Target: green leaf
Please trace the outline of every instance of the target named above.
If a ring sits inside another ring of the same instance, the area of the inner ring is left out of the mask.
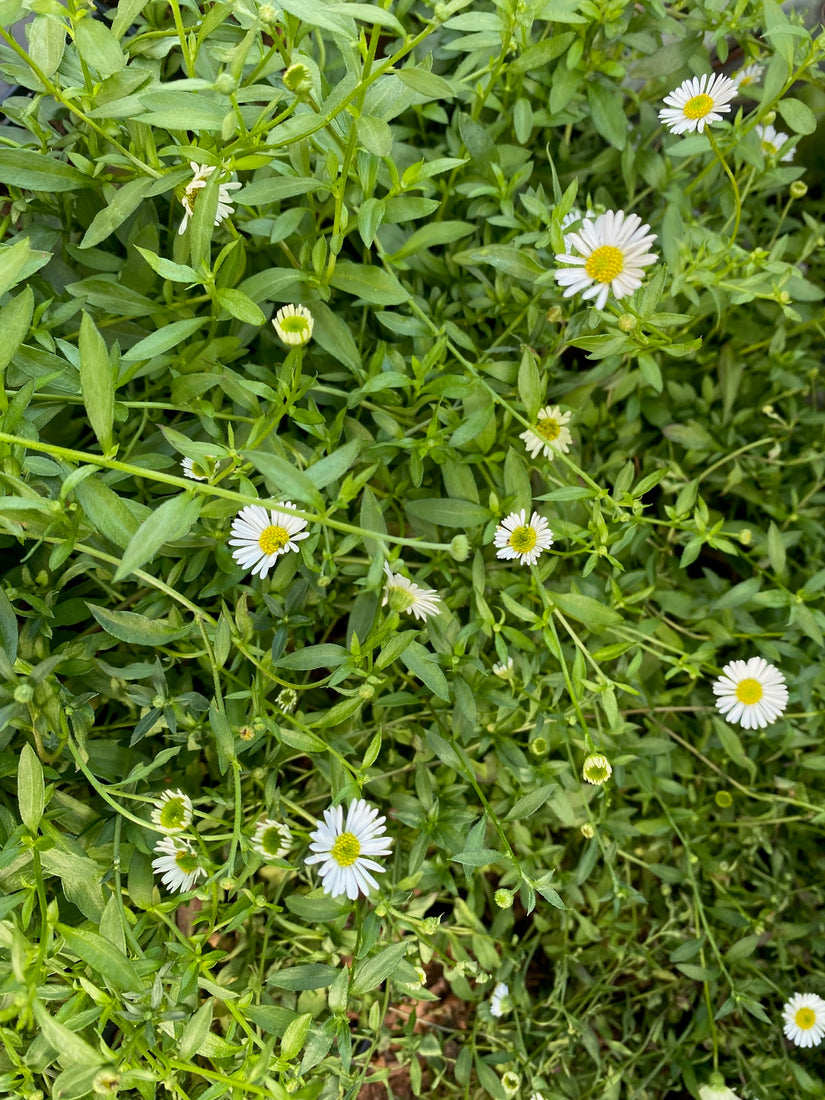
[[[417,252],[441,245],[452,243],[474,232],[474,226],[468,222],[452,220],[454,221],[431,222],[412,233],[405,243],[395,252],[385,258],[390,262],[396,263]]]
[[[18,787],[17,792],[19,809],[23,823],[31,833],[36,833],[45,808],[45,786],[42,766],[38,757],[27,742],[22,749],[18,765],[17,780]]]
[[[312,507],[319,511],[323,510],[324,506],[323,498],[308,475],[280,456],[261,451],[245,451],[242,456],[254,465],[272,485],[277,486],[276,496],[286,499],[309,503]]]
[[[128,957],[106,938],[89,930],[74,928],[58,924],[57,929],[71,951],[78,956],[110,985],[117,989],[135,992],[143,991],[143,983],[134,965]]]
[[[31,287],[27,286],[0,310],[0,332],[2,336],[0,343],[0,387],[4,385],[3,376],[6,368],[20,347],[29,331],[34,310],[34,295]]]
[[[622,622],[622,617],[618,612],[596,599],[577,593],[561,593],[555,592],[551,595],[553,601],[563,613],[593,629],[599,629],[612,626],[619,626]]]
[[[410,296],[394,275],[378,267],[353,263],[348,261],[339,261],[336,265],[334,273],[330,281],[330,285],[368,303],[378,305],[397,305],[407,301]]]
[[[602,84],[594,82],[589,84],[587,90],[593,123],[598,133],[618,150],[624,149],[627,140],[628,122],[622,106],[622,91],[616,87],[609,88]]]
[[[114,413],[114,374],[106,345],[90,316],[84,310],[81,320],[78,343],[80,363],[80,386],[89,421],[104,453],[112,448],[112,432]]]
[[[70,165],[56,159],[54,154],[49,155],[29,150],[4,148],[0,160],[0,183],[35,191],[50,192],[59,192],[75,190],[90,186],[92,180]]]
[[[385,157],[390,155],[393,145],[393,132],[388,123],[379,118],[369,115],[362,115],[357,119],[356,130],[359,141],[368,152],[380,157]]]
[[[323,185],[320,180],[290,176],[274,176],[269,178],[254,180],[236,193],[237,200],[247,206],[267,206],[274,202],[319,190]]]
[[[280,730],[280,737],[283,743],[303,753],[315,753],[324,752],[328,748],[327,744],[322,738],[308,730],[296,729],[284,724]]]
[[[257,305],[244,293],[238,289],[218,288],[216,292],[216,296],[219,303],[234,318],[244,323],[260,326],[266,323],[266,317]]]
[[[403,941],[391,945],[383,949],[363,963],[356,965],[351,985],[351,990],[354,994],[359,995],[370,991],[376,988],[393,974],[406,954],[409,946],[407,942]]]
[[[438,101],[452,99],[458,94],[450,83],[443,77],[417,67],[407,67],[396,71],[395,75],[402,83],[414,91],[417,95]]]
[[[536,277],[545,273],[545,269],[534,259],[521,249],[505,245],[490,245],[455,253],[453,258],[456,262],[466,266],[481,264],[490,265],[508,275],[533,283]]]
[[[277,667],[295,670],[312,670],[323,667],[332,668],[338,667],[348,659],[349,653],[344,647],[333,643],[325,643],[316,645],[304,647],[280,658],[277,663]]]
[[[117,189],[112,197],[100,211],[96,214],[79,245],[83,249],[93,247],[107,238],[139,207],[147,192],[154,182],[151,178],[142,177],[127,182]]]
[[[377,670],[381,670],[390,666],[401,654],[415,638],[418,630],[409,630],[392,634],[381,650],[375,664]]]
[[[781,115],[795,133],[808,135],[812,133],[817,129],[816,117],[807,105],[801,101],[789,96],[778,101],[777,107]]]
[[[74,37],[76,46],[81,57],[89,66],[105,78],[121,70],[126,65],[126,59],[117,39],[107,24],[91,15],[76,21],[74,27]]]
[[[220,132],[226,112],[225,108],[204,94],[178,90],[174,91],[167,90],[160,92],[152,92],[140,95],[140,101],[146,112],[137,114],[136,121],[155,127],[171,130],[191,130],[201,132]],[[205,189],[199,194],[196,209]]]
[[[124,362],[131,362],[150,359],[172,349],[187,339],[200,329],[209,318],[203,317],[196,317],[173,322],[156,330],[146,337],[139,341],[124,353],[121,357]]]
[[[400,658],[407,668],[438,697],[448,701],[450,697],[449,688],[445,675],[431,652],[418,642],[411,642],[400,654]]]
[[[166,280],[191,284],[200,282],[198,275],[190,265],[178,264],[147,249],[136,246],[137,252],[141,254],[151,268]]]
[[[114,581],[118,582],[153,559],[164,544],[175,541],[183,537],[197,520],[202,506],[202,498],[183,493],[166,500],[140,525],[124,551],[122,561],[115,574]]]
[[[126,547],[138,528],[139,522],[121,498],[96,475],[92,474],[74,486],[74,494],[87,517],[99,533],[122,549]]]
[[[137,613],[122,611],[111,611],[87,602],[88,608],[100,626],[113,637],[132,644],[153,647],[164,645],[187,635],[191,628],[190,624],[180,627],[174,626],[162,620],[152,619]]]
[[[372,24],[376,24],[392,29],[402,36],[405,34],[404,27],[392,13],[384,10],[373,4],[354,2],[348,2],[343,10],[347,16]]]
[[[504,819],[506,821],[518,821],[530,816],[538,810],[557,789],[557,784],[544,784],[520,797],[513,806]]]
[[[312,990],[331,986],[339,972],[337,968],[329,965],[315,963],[289,967],[269,974],[266,979],[266,984],[280,989],[297,990]]]
[[[348,325],[338,314],[323,302],[316,301],[311,304],[314,321],[313,339],[336,360],[356,372],[362,369],[361,355]]]
[[[289,1023],[282,1037],[280,1054],[281,1058],[289,1060],[294,1059],[301,1051],[307,1036],[312,1017],[312,1013],[303,1013]]]
[[[38,14],[27,27],[27,34],[30,58],[45,77],[51,77],[60,65],[65,49],[67,33],[65,25],[60,19]]]
[[[0,295],[4,294],[13,287],[25,277],[25,269],[31,253],[31,246],[28,238],[24,237],[11,245],[0,248]]]
[[[462,851],[450,857],[452,861],[460,863],[465,866],[478,867],[510,862],[509,857],[498,850],[486,848]]]
[[[406,501],[405,509],[412,518],[441,526],[464,528],[476,527],[487,522],[490,517],[489,509],[471,501],[440,498],[422,498],[422,499]]]
[[[67,1067],[78,1065],[86,1066],[103,1064],[106,1060],[100,1052],[52,1016],[40,1001],[33,1000],[31,1007],[43,1039],[54,1050],[61,1065]]]
[[[323,489],[332,482],[338,480],[346,473],[352,470],[359,454],[362,442],[360,437],[352,440],[308,468],[306,472],[308,478],[318,490]]]
[[[17,655],[19,636],[17,618],[13,607],[4,589],[0,587],[0,644],[9,663],[13,664]]]
[[[203,1042],[211,1028],[214,1008],[214,1001],[210,999],[203,1003],[186,1024],[177,1045],[176,1056],[179,1060],[186,1062],[194,1055],[200,1052]]]

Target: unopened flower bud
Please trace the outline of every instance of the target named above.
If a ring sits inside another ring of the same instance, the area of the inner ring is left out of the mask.
[[[554,305],[547,310],[546,315],[546,321],[551,324],[562,322],[564,316],[562,308],[558,305]]]
[[[622,332],[627,333],[634,331],[637,325],[637,320],[632,314],[622,314],[618,320],[618,326]]]
[[[494,898],[495,904],[502,909],[508,909],[512,907],[514,897],[513,892],[507,889],[501,888],[495,891]]]
[[[13,695],[15,702],[22,704],[27,704],[33,699],[34,693],[34,689],[32,685],[28,683],[20,683],[15,687]]]
[[[602,754],[591,754],[584,762],[582,775],[585,781],[594,785],[602,785],[608,781],[612,774],[613,770],[612,766],[606,756]]]
[[[216,79],[213,85],[215,91],[222,95],[230,95],[236,91],[238,86],[238,82],[229,72],[222,72]]]
[[[739,536],[740,543],[745,546],[749,546],[752,542],[752,530],[747,528],[740,531]]]
[[[770,111],[764,116],[762,121],[765,126],[772,125],[776,119],[776,111]]]
[[[586,839],[593,839],[595,836],[595,828],[591,823],[587,822],[582,824],[580,828],[581,835]]]
[[[455,561],[462,562],[466,560],[469,556],[471,547],[469,540],[466,535],[461,534],[454,537],[450,543],[449,552],[452,557]]]
[[[308,94],[312,88],[312,82],[310,70],[306,65],[300,62],[296,62],[289,66],[283,76],[283,81],[286,89],[298,96],[302,96]]]
[[[808,193],[808,186],[801,180],[797,180],[790,183],[789,192],[792,199],[801,199]]]
[[[529,744],[529,747],[532,753],[537,756],[544,756],[548,751],[549,746],[545,738],[539,736],[532,739]]]
[[[270,3],[266,3],[259,8],[258,14],[262,24],[269,26],[277,23],[281,14],[277,8]]]
[[[510,1096],[516,1095],[520,1087],[521,1080],[519,1075],[511,1071],[506,1071],[503,1075],[501,1079],[502,1086],[505,1092]]]

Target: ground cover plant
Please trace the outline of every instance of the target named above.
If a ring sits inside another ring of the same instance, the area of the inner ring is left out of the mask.
[[[823,273],[822,30],[813,7],[573,0],[387,0],[383,3],[123,0],[117,5],[1,0],[0,73],[12,87],[0,129],[0,486],[0,1093],[14,1097],[339,1098],[713,1098],[823,1096],[823,690]]]

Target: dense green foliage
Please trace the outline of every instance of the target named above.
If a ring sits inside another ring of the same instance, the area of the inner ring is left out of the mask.
[[[0,569],[0,1093],[14,1097],[341,1098],[656,1098],[696,1095],[715,1067],[745,1096],[823,1096],[822,1053],[794,1048],[782,1037],[781,1006],[795,990],[825,993],[823,671],[823,222],[822,66],[825,42],[774,4],[535,0],[230,3],[128,0],[100,13],[77,0],[1,0],[3,27],[34,11],[24,47],[1,29],[0,72],[15,86],[0,133],[0,372]],[[642,291],[600,310],[555,283],[564,217],[574,209],[635,212],[657,237]],[[385,815],[394,850],[370,899],[330,898],[304,860],[308,834],[327,806],[362,795]],[[742,730],[716,712],[711,684],[727,661],[761,655],[783,671],[791,694],[787,714],[763,730]],[[656,117],[663,98],[688,76],[757,62],[764,68],[714,130],[674,138]],[[262,581],[232,559],[228,529],[242,505],[293,501],[311,534]],[[154,876],[152,807],[172,787],[192,796],[195,841],[206,875],[183,901]],[[496,558],[495,526],[521,508],[546,516],[556,541],[534,567]],[[440,613],[422,622],[382,602],[385,562],[441,595]],[[520,436],[548,403],[572,412],[570,453],[531,459]],[[315,324],[311,342],[287,349],[268,320],[289,302],[308,304]],[[287,858],[266,863],[249,844],[263,816],[289,822],[295,840]],[[792,163],[766,152],[754,128],[776,118],[798,147]],[[613,764],[606,785],[584,784],[582,762],[597,751]],[[211,166],[181,235],[191,164]],[[511,1009],[495,1020],[489,998],[496,982],[509,984]],[[232,179],[234,211],[215,226],[221,184]],[[208,479],[184,477],[183,457]]]

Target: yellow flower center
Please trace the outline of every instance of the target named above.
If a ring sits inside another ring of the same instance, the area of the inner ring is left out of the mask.
[[[178,798],[174,798],[166,802],[161,811],[159,818],[159,822],[162,827],[168,829],[174,829],[181,828],[186,821],[187,813],[186,807],[182,799]]]
[[[510,537],[509,542],[510,547],[519,554],[527,554],[533,549],[537,541],[537,535],[535,531],[530,525],[518,527],[514,529]]]
[[[361,844],[355,835],[349,832],[345,832],[338,836],[333,845],[331,851],[332,858],[342,867],[348,867],[355,863],[361,852]]]
[[[559,436],[562,428],[556,419],[549,417],[540,417],[535,430],[542,438],[549,442],[555,441]]]
[[[602,245],[591,253],[585,264],[585,270],[588,276],[597,282],[608,283],[621,274],[624,267],[624,255],[620,248],[610,245]]]
[[[686,118],[693,119],[699,119],[704,117],[711,112],[714,106],[714,102],[713,98],[706,94],[700,94],[690,99],[684,106],[684,114]]]
[[[259,546],[263,553],[270,556],[283,550],[290,540],[290,536],[287,530],[282,526],[268,525],[261,533],[259,537]]]
[[[746,705],[752,705],[759,702],[762,698],[764,693],[762,685],[758,680],[751,678],[745,678],[737,684],[735,693],[738,701]]]
[[[796,1025],[802,1030],[808,1030],[812,1028],[816,1021],[816,1015],[813,1009],[806,1007],[802,1007],[796,1011],[794,1019]]]

